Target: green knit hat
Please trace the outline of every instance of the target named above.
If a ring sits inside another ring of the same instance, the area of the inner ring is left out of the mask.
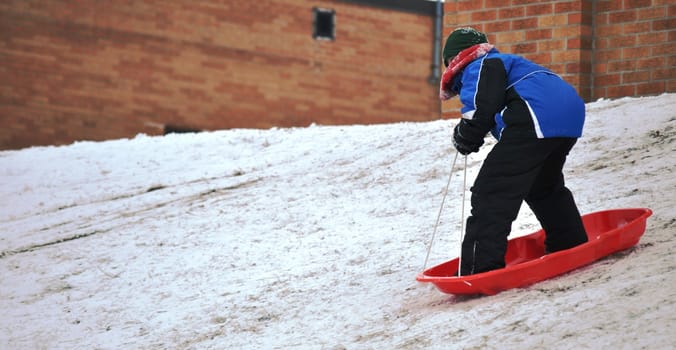
[[[454,30],[447,38],[442,54],[444,63],[447,66],[450,61],[461,51],[477,44],[488,42],[486,35],[470,27],[462,27]]]

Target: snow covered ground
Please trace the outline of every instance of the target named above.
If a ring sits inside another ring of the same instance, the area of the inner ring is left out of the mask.
[[[461,298],[439,293],[433,286],[416,282],[415,275],[421,271],[454,154],[450,141],[453,121],[362,126],[317,126],[289,129],[237,130],[108,141],[0,152],[0,349],[558,349],[671,349],[676,347],[676,261],[674,253],[676,228],[676,93],[650,97],[590,102],[585,133],[569,157],[566,179],[583,213],[620,207],[651,207],[654,213],[638,246],[566,275],[524,288],[488,297]],[[428,267],[457,256],[462,192],[462,165],[455,171]],[[539,227],[530,211],[524,207],[513,227],[513,236],[530,233]],[[467,179],[471,183],[486,153],[494,143],[490,140],[480,153],[468,156]]]

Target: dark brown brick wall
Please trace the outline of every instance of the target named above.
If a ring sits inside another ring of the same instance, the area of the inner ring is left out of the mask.
[[[99,140],[134,136],[138,133],[161,134],[165,125],[197,129],[216,129],[242,127],[303,126],[313,123],[326,124],[371,123],[435,119],[439,114],[436,85],[429,85],[433,30],[433,17],[333,1],[275,0],[238,1],[42,1],[17,0],[0,2],[0,149],[17,148],[33,145],[62,144],[84,139]],[[335,42],[312,39],[312,10],[314,6],[335,9],[337,22]]]

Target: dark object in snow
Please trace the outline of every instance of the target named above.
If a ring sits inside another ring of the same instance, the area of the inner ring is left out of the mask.
[[[493,295],[505,290],[527,286],[579,268],[611,254],[627,249],[637,244],[645,230],[647,218],[653,213],[649,208],[632,208],[628,209],[616,209],[596,212],[585,215],[582,218],[588,237],[588,242],[573,248],[545,255],[545,231],[541,230],[528,235],[509,240],[505,259],[507,267],[501,269],[465,276],[458,276],[458,258],[446,262],[426,270],[416,277],[417,281],[433,283],[441,292],[459,295],[469,295],[476,294]]]
[[[184,133],[199,133],[203,131],[204,130],[188,127],[176,125],[168,124],[164,126],[164,135],[172,134],[173,133],[177,134]]]

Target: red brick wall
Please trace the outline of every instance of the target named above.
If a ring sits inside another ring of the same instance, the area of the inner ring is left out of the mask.
[[[98,140],[133,136],[138,133],[161,134],[165,125],[199,129],[215,129],[239,127],[301,126],[313,123],[330,124],[393,122],[405,120],[427,120],[438,118],[437,86],[429,84],[433,30],[433,17],[357,5],[331,0],[177,1],[65,1],[13,0],[0,3],[0,149],[49,144],[61,144],[83,139]],[[336,10],[336,41],[315,41],[312,37],[312,9],[315,5]]]
[[[445,33],[446,37],[456,27],[471,26],[486,33],[490,42],[494,43],[500,52],[518,54],[551,69],[576,87],[581,96],[588,100],[591,96],[592,27],[591,16],[585,13],[591,11],[592,1],[565,1],[489,0],[481,1],[459,0],[447,0],[445,4]],[[457,100],[444,105],[444,110],[453,114],[458,105]]]
[[[596,1],[596,10],[594,15],[595,27],[595,37],[593,98],[647,95],[676,91],[676,3],[672,0],[625,0],[623,1]]]
[[[518,0],[445,0],[444,36],[457,27],[472,26],[487,33],[490,41],[494,43],[501,52],[519,54],[551,69],[576,87],[580,95],[588,102],[603,97],[608,98],[662,93],[676,91],[675,57],[675,38],[676,24],[674,20],[676,5],[670,0],[552,1]],[[444,112],[455,116],[458,105],[458,100],[443,104]]]
[[[431,63],[432,17],[357,5],[335,0],[268,0],[211,2],[143,0],[123,1],[8,0],[0,2],[0,149],[49,144],[61,144],[83,139],[98,140],[133,136],[137,133],[161,134],[165,125],[199,129],[216,129],[238,127],[302,126],[313,122],[323,124],[369,123],[438,118],[437,86],[427,83]],[[445,0],[444,36],[457,27],[471,25],[488,33],[489,39],[503,52],[520,54],[557,72],[574,85],[584,100],[676,92],[674,42],[676,4],[669,0],[553,1],[519,0]],[[313,6],[333,8],[337,13],[337,41],[314,41],[311,36],[311,10]],[[457,117],[457,99],[442,106],[446,116]]]

